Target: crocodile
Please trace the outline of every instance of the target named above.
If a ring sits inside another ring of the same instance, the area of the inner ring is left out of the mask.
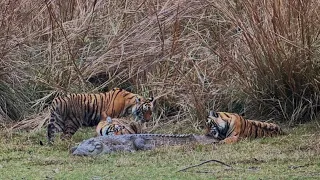
[[[133,152],[139,150],[149,150],[154,149],[161,146],[166,146],[182,145],[194,143],[201,144],[211,144],[219,142],[217,139],[207,136],[203,135],[185,134],[123,134],[125,135],[107,136],[103,136],[95,137],[82,141],[79,145],[72,148],[70,152],[74,155],[85,156],[93,156],[101,154],[107,154],[115,152],[123,151],[128,152]]]

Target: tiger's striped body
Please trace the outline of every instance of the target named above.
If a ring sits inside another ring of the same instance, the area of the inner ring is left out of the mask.
[[[283,134],[281,128],[277,125],[273,123],[268,123],[252,120],[246,120],[241,116],[235,113],[219,112],[210,111],[210,114],[207,119],[206,126],[206,135],[209,136],[214,137],[220,140],[220,143],[234,143],[244,138],[253,138],[268,137],[272,137],[278,135]]]
[[[112,118],[112,120],[109,116],[107,119],[107,121],[102,121],[98,124],[96,128],[97,136],[115,135],[132,134],[138,134],[142,133],[142,127],[141,123],[137,122],[133,122],[129,120],[122,118]]]
[[[105,121],[108,116],[113,117],[122,117],[131,111],[137,121],[149,121],[151,118],[153,107],[153,98],[144,99],[144,98],[138,95],[118,88],[115,88],[107,93],[93,94],[71,94],[65,97],[58,97],[54,99],[51,106],[50,119],[47,130],[47,135],[49,143],[53,142],[54,133],[62,131],[63,133],[62,138],[69,138],[82,126],[95,126],[101,121]]]

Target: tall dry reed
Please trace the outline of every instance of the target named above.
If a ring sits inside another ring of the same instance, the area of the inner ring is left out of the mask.
[[[251,105],[254,105],[256,110],[270,117],[278,118],[291,122],[301,122],[314,118],[319,110],[320,66],[319,62],[320,28],[320,15],[316,12],[320,12],[320,3],[317,1],[300,1],[296,0],[290,1],[277,0],[269,1],[253,1],[245,0],[232,3],[228,1],[218,2],[211,3],[221,11],[227,21],[241,29],[241,36],[237,39],[240,41],[234,43],[236,47],[234,48],[235,54],[227,57],[231,61],[230,66],[237,74],[239,83],[242,84],[241,91],[248,96]]]
[[[2,15],[0,21],[0,45],[2,49],[0,56],[0,82],[7,84],[18,93],[27,94],[28,99],[20,98],[20,102],[29,102],[22,114],[31,114],[43,110],[51,101],[54,96],[70,92],[90,92],[105,91],[117,86],[125,88],[145,96],[152,95],[158,97],[155,121],[171,119],[177,121],[188,118],[196,127],[204,121],[209,109],[238,112],[254,116],[263,115],[267,117],[279,118],[293,122],[304,118],[309,119],[315,116],[318,110],[319,74],[319,47],[319,21],[318,12],[320,3],[316,1],[284,1],[274,0],[266,2],[262,1],[188,1],[184,0],[148,1],[141,0],[133,1],[122,0],[114,1],[91,0],[49,1],[21,1],[3,0],[0,5]],[[1,105],[2,111],[7,111],[6,107]],[[11,114],[10,118],[19,119]]]

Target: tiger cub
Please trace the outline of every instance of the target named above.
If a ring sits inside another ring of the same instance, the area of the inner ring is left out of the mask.
[[[115,88],[107,93],[91,94],[71,94],[64,97],[56,97],[53,101],[50,110],[50,120],[47,129],[47,136],[49,144],[52,144],[55,132],[63,132],[62,139],[69,138],[82,126],[96,126],[101,121],[105,121],[108,116],[113,117],[121,117],[131,112],[137,121],[142,123],[150,120],[151,119],[154,103],[153,97],[145,99],[144,97],[119,88]]]
[[[220,143],[225,143],[229,144],[234,143],[238,141],[243,138],[253,138],[268,137],[272,137],[278,135],[283,134],[283,132],[279,126],[273,123],[268,123],[252,120],[246,120],[241,116],[235,113],[219,112],[210,111],[209,115],[206,122],[206,130],[205,134],[220,140]]]
[[[107,119],[106,121],[102,121],[98,124],[96,128],[97,136],[117,135],[130,134],[138,134],[142,133],[142,127],[141,123],[135,122],[130,121],[122,118],[115,118],[107,117]]]

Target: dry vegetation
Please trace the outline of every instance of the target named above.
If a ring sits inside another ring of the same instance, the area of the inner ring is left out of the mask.
[[[143,0],[130,1],[124,0],[111,1],[97,0],[42,1],[36,0],[2,0],[0,6],[0,123],[20,120],[36,113],[42,112],[56,95],[71,92],[94,92],[107,90],[113,87],[121,87],[146,96],[151,95],[158,96],[156,118],[164,121],[169,117],[176,120],[188,118],[195,126],[202,122],[209,109],[244,113],[249,117],[263,117],[291,123],[303,122],[314,118],[319,110],[320,66],[320,2],[316,0],[305,1],[291,0],[280,0],[262,1],[258,0],[228,1],[219,0],[207,1],[166,0],[162,1],[151,0],[147,1]]]

